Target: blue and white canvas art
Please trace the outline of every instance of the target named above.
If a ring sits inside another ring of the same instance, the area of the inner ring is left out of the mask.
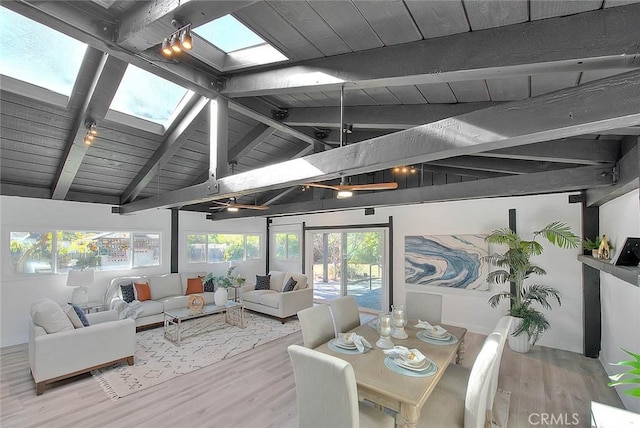
[[[484,235],[429,235],[425,236],[405,236],[405,283],[414,284],[448,287],[472,290],[488,290],[489,286],[486,280],[489,268],[487,262],[482,259],[488,254],[488,245],[484,240]]]

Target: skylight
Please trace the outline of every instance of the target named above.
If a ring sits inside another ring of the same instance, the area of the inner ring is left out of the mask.
[[[231,15],[224,16],[209,22],[194,29],[194,32],[226,53],[255,46],[266,43],[263,39],[236,19]]]
[[[86,45],[74,39],[22,16],[3,7],[0,7],[0,37],[2,41],[0,45],[0,74],[41,87],[62,95],[69,97],[75,83],[86,49]]]
[[[177,106],[187,93],[186,89],[132,65],[128,65],[127,69],[111,104],[110,109],[142,119],[164,125],[168,123]]]

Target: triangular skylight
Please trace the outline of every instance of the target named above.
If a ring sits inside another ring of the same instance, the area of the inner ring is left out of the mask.
[[[202,25],[194,29],[194,32],[224,52],[227,53],[266,43],[263,39],[236,19],[231,15],[226,15]]]
[[[83,43],[0,6],[0,58],[0,74],[44,88],[59,94],[69,97],[75,83],[87,46]]]
[[[187,90],[180,86],[130,64],[127,69],[111,104],[110,109],[142,119],[154,122],[162,125],[166,125],[182,99],[186,96]]]

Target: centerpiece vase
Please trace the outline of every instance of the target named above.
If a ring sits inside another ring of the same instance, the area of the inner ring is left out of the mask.
[[[223,306],[226,304],[228,297],[227,289],[222,287],[218,287],[214,294],[214,302],[216,306]]]

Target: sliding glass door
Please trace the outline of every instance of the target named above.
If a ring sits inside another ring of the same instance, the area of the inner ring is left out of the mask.
[[[354,297],[362,310],[380,311],[386,299],[386,261],[384,251],[385,247],[385,231],[380,229],[364,229],[355,231],[329,231],[313,232],[312,240],[313,244],[313,265],[314,299],[318,301],[328,301],[341,296],[350,295]]]

